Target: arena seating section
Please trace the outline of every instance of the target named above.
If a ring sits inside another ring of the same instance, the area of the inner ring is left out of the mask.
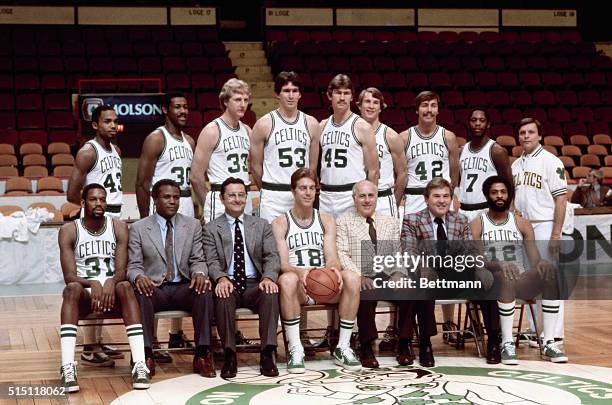
[[[576,31],[470,32],[320,31],[267,31],[266,38],[268,57],[274,73],[284,70],[299,71],[305,84],[300,108],[320,119],[329,116],[326,88],[333,74],[344,72],[351,76],[358,91],[368,85],[383,89],[388,106],[381,119],[400,132],[415,122],[414,96],[421,90],[432,89],[441,93],[442,105],[438,121],[465,140],[467,116],[472,105],[488,106],[494,124],[493,134],[515,158],[520,152],[513,125],[524,116],[533,116],[542,121],[545,129],[544,145],[562,158],[569,174],[574,178],[583,176],[588,167],[606,166],[606,178],[612,178],[610,124],[612,120],[612,63],[610,58],[597,52],[593,43],[584,42]],[[49,175],[66,177],[77,149],[82,142],[72,108],[71,95],[76,92],[79,79],[96,78],[161,78],[164,90],[178,90],[187,92],[191,108],[188,132],[196,136],[204,125],[219,114],[218,91],[222,84],[236,73],[227,52],[214,29],[186,27],[59,27],[3,26],[0,30],[3,41],[0,45],[0,145],[0,164],[0,179],[19,175],[37,179]],[[141,83],[110,83],[89,84],[84,92],[136,92],[157,90]],[[247,123],[252,124],[255,118],[251,112]]]

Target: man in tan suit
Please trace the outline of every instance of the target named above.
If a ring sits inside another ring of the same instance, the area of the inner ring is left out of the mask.
[[[377,337],[377,330],[375,320],[375,311],[378,301],[368,292],[375,289],[373,279],[378,276],[386,279],[394,269],[389,269],[385,273],[377,274],[373,271],[373,259],[374,255],[390,256],[400,251],[400,235],[399,220],[390,216],[376,213],[377,197],[377,186],[368,180],[364,180],[355,184],[353,188],[353,195],[355,210],[349,212],[338,219],[337,224],[337,248],[340,261],[344,270],[354,272],[361,275],[361,298],[357,318],[361,348],[360,359],[363,367],[376,368],[380,365],[373,354],[372,343]],[[397,359],[400,365],[412,364],[413,357],[407,342],[412,336],[412,330],[408,329],[410,321],[407,317],[409,301],[397,301],[399,307],[400,343],[407,343],[401,344]]]

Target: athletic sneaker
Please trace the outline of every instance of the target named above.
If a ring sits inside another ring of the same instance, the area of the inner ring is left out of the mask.
[[[529,341],[529,347],[534,348],[535,348],[539,347],[538,342],[535,338],[534,339]],[[564,339],[562,338],[556,338],[558,337],[554,338],[555,343],[559,344],[563,344],[564,343]],[[540,342],[543,346],[543,336],[540,337]]]
[[[151,386],[150,381],[151,378],[150,371],[147,367],[145,362],[141,361],[135,363],[132,370],[132,374],[133,388],[136,389],[147,389]]]
[[[66,391],[70,393],[71,392],[78,392],[80,388],[77,381],[77,371],[76,362],[72,362],[61,366],[60,369],[61,383],[60,381],[61,386],[65,387]]]
[[[516,354],[516,350],[514,342],[506,342],[502,345],[501,356],[501,363],[508,365],[518,365],[518,357]]]
[[[554,363],[560,363],[568,361],[568,357],[564,352],[560,350],[557,343],[553,340],[549,340],[543,348],[542,355],[547,359]]]
[[[287,363],[287,372],[290,373],[300,374],[305,372],[304,357],[304,351],[299,348],[293,348],[289,349],[289,353]]]
[[[99,367],[110,367],[115,365],[114,360],[107,355],[103,352],[82,351],[84,352],[81,355],[81,362],[86,365],[90,366]]]
[[[108,345],[101,345],[102,350],[104,354],[113,359],[122,359],[125,357],[123,353],[119,352],[115,347]]]
[[[341,366],[346,369],[351,371],[360,370],[362,367],[361,363],[355,354],[352,348],[348,347],[344,348],[336,347],[333,354],[335,364]]]

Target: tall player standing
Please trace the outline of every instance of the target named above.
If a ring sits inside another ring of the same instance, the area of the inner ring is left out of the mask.
[[[511,182],[512,175],[507,152],[504,148],[490,138],[488,134],[491,124],[488,112],[483,107],[476,107],[471,110],[468,120],[468,128],[471,140],[463,146],[459,159],[459,198],[461,202],[461,207],[459,212],[463,214],[471,221],[477,216],[480,211],[488,207],[486,196],[482,192],[482,185],[487,178],[495,175],[499,175]]]
[[[67,200],[75,204],[81,205],[81,194],[83,187],[93,183],[103,185],[107,193],[105,214],[115,218],[120,218],[123,198],[121,185],[122,167],[121,152],[119,148],[110,142],[117,137],[118,118],[114,108],[108,105],[102,105],[93,109],[91,117],[91,124],[95,132],[94,138],[85,143],[77,153],[72,173],[68,183]],[[111,347],[99,344],[101,340],[101,325],[85,329],[85,344],[81,358],[81,362],[92,366],[114,366],[113,358],[123,358],[123,354]],[[101,320],[93,323],[102,324]]]
[[[311,167],[316,169],[319,155],[319,128],[318,121],[313,117],[298,110],[298,103],[301,97],[301,89],[302,83],[297,73],[284,71],[279,73],[275,80],[274,88],[275,96],[278,100],[278,108],[265,115],[256,122],[252,130],[250,158],[251,168],[254,182],[261,191],[259,209],[259,216],[271,223],[274,219],[288,211],[293,205],[293,197],[290,183],[292,174],[301,167]]]
[[[522,216],[530,221],[534,229],[535,240],[539,242],[540,255],[547,260],[555,264],[558,255],[562,229],[567,205],[567,184],[564,167],[560,159],[542,147],[540,143],[542,136],[542,128],[540,122],[533,118],[526,117],[519,122],[518,129],[519,142],[524,152],[512,165],[512,172],[516,189],[515,208]],[[563,309],[563,302],[559,300],[542,300],[542,308],[544,329],[551,333],[544,336],[544,343],[548,344],[551,339],[564,337]],[[543,248],[543,241],[548,241],[547,248]],[[554,327],[547,327],[547,322],[553,323]]]
[[[165,123],[149,134],[144,141],[138,165],[136,180],[136,195],[140,217],[144,218],[154,213],[154,205],[151,196],[152,185],[163,179],[172,179],[179,185],[181,197],[178,212],[189,217],[194,217],[194,208],[189,180],[195,142],[192,137],[182,131],[187,123],[189,111],[188,101],[183,93],[168,93],[163,97],[162,111],[165,116]],[[172,318],[170,328],[169,348],[183,347],[187,344],[181,329],[182,319]],[[154,357],[157,362],[171,362],[172,358],[166,352],[154,351]]]
[[[248,187],[250,183],[248,169],[251,130],[249,126],[240,121],[247,109],[251,92],[247,83],[234,77],[225,83],[220,91],[219,98],[223,114],[205,126],[199,136],[192,164],[191,181],[195,192],[200,201],[204,206],[203,222],[209,222],[224,213],[224,206],[220,198],[221,183],[229,177],[236,177],[242,179]],[[252,209],[252,204],[249,198],[244,212],[251,215]],[[211,192],[207,194],[206,185],[206,173],[211,186]]]
[[[387,106],[381,91],[373,86],[361,91],[357,103],[361,117],[369,123],[375,131],[376,147],[379,160],[380,174],[378,185],[378,196],[376,212],[398,218],[398,208],[403,197],[407,181],[406,157],[403,143],[397,132],[388,126],[380,122],[380,114]]]
[[[355,183],[366,178],[378,185],[379,173],[379,166],[375,139],[371,125],[351,111],[351,103],[353,99],[354,91],[353,85],[349,77],[343,74],[338,74],[329,83],[327,92],[333,111],[331,116],[320,123],[321,133],[320,141],[321,149],[321,189],[319,205],[321,211],[337,218],[354,206],[352,195],[352,188]]]

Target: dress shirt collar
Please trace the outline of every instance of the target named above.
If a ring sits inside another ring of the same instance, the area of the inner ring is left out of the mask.
[[[225,216],[227,221],[230,226],[234,226],[236,219],[239,219],[241,224],[244,224],[244,214],[242,214],[237,218],[234,217],[226,213],[224,214]]]
[[[157,213],[155,213],[156,220],[162,229],[164,229],[166,228],[167,220],[163,217]],[[172,223],[174,229],[176,229],[176,215],[174,215],[174,216],[170,218],[170,220]]]

